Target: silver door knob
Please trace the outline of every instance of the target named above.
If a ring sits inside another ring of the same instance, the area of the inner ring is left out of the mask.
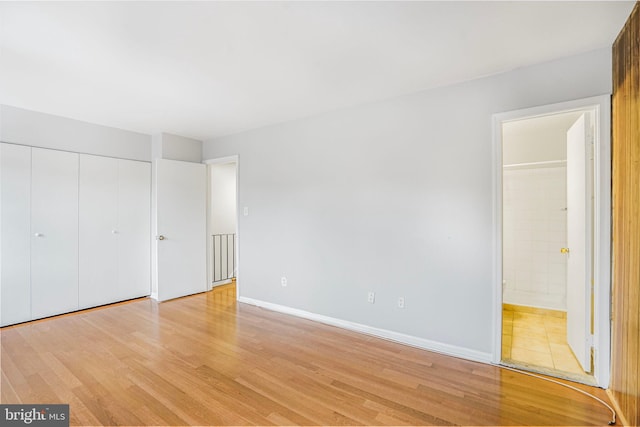
[[[34,233],[34,236],[37,237],[41,237],[44,235],[40,233],[35,232],[37,233]]]
[[[157,240],[163,240],[166,238],[162,235],[159,235],[157,238]]]
[[[115,229],[114,229],[110,232],[113,234],[117,234],[119,232]]]

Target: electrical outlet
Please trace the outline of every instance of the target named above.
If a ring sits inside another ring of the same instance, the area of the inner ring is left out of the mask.
[[[375,293],[373,292],[369,292],[368,294],[367,301],[372,304],[375,302]]]
[[[287,278],[285,277],[281,277],[281,285],[282,287],[286,287],[287,285]]]
[[[397,301],[397,307],[403,309],[405,306],[405,298],[403,297],[399,297]]]

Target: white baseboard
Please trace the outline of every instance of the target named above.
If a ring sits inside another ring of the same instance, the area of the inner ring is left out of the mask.
[[[290,307],[245,297],[238,297],[238,301],[244,303],[314,321],[365,334],[411,346],[468,360],[491,364],[493,357],[491,353],[486,353],[466,348],[417,337],[361,324],[318,314]]]
[[[503,296],[503,303],[548,309],[553,310],[566,311],[565,296],[558,294],[543,294],[534,292],[530,292],[506,288],[504,291]]]
[[[158,294],[157,292],[153,292],[150,294],[150,298],[156,300],[157,302],[158,298]]]

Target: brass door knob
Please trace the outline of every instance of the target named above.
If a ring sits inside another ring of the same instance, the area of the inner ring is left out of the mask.
[[[569,248],[561,248],[560,251],[561,253],[565,254],[570,252]]]

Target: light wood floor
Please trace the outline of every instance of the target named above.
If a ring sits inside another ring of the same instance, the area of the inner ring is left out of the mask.
[[[606,425],[610,413],[591,399],[557,385],[492,366],[444,356],[235,302],[234,288],[225,288],[160,304],[147,299],[6,328],[1,330],[1,403],[70,403],[72,425],[477,425]],[[601,390],[579,385],[606,400],[606,394]]]
[[[561,311],[540,309],[504,304],[503,309],[503,316],[502,355],[503,359],[517,363],[551,369],[574,376],[587,376],[580,366],[567,343],[566,330],[566,313]]]

